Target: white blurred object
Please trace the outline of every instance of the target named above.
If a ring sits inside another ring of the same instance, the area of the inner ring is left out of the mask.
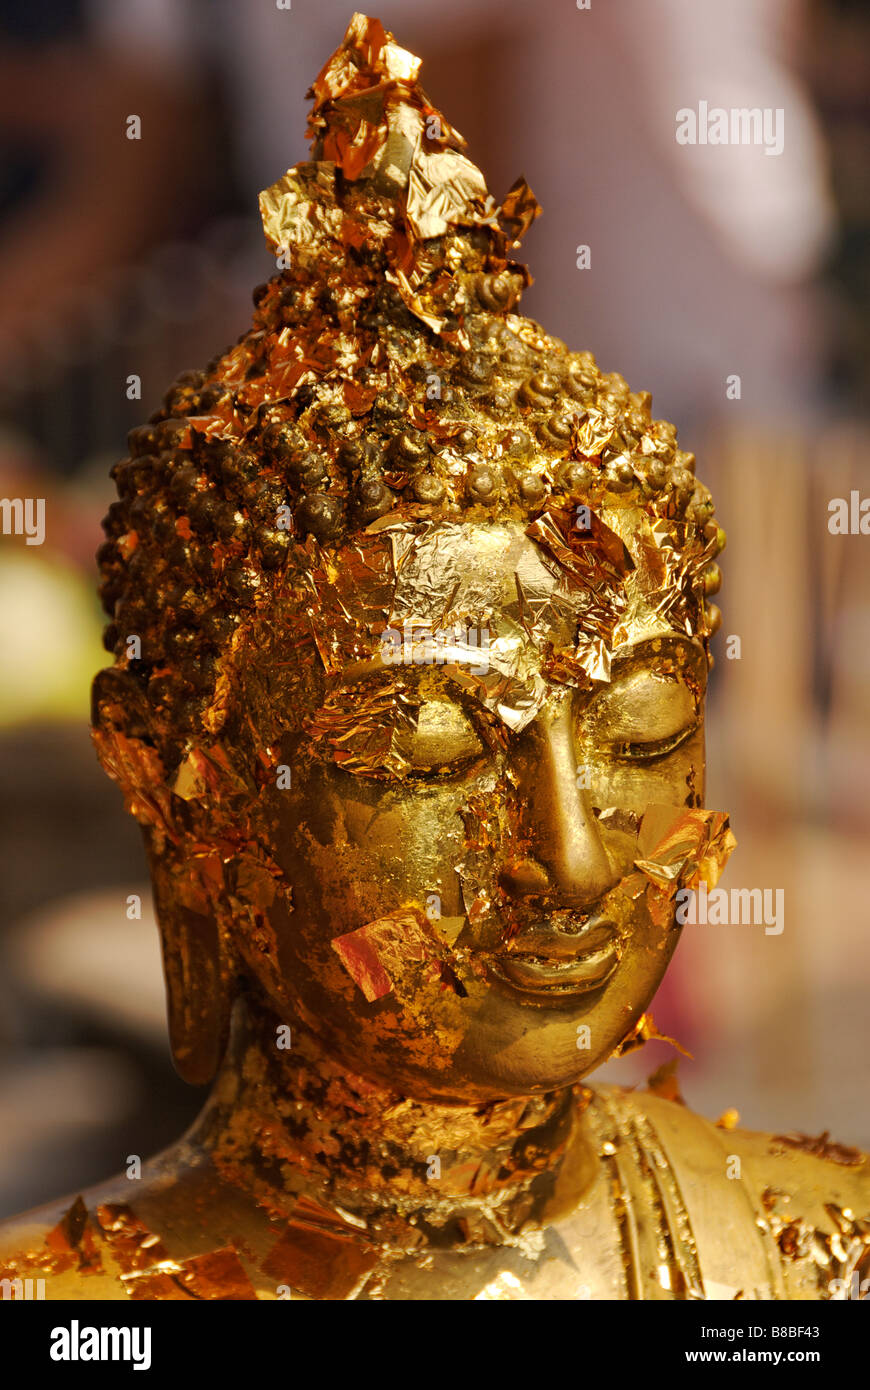
[[[755,274],[776,281],[792,281],[810,275],[817,268],[831,240],[835,223],[822,136],[805,93],[788,69],[788,23],[799,18],[804,6],[792,0],[734,0],[727,6],[704,6],[693,0],[659,0],[653,7],[645,0],[631,0],[617,9],[625,43],[634,49],[638,71],[644,72],[652,129],[686,199],[708,219],[726,251]],[[762,145],[679,145],[676,140],[676,114],[682,107],[697,111],[701,100],[712,108],[783,111],[783,150],[770,156]],[[654,52],[654,62],[643,60]]]
[[[27,989],[43,999],[76,1008],[159,1045],[166,1041],[166,1008],[159,939],[148,886],[133,883],[59,899],[20,922],[7,936],[7,957],[11,971]],[[141,920],[127,918],[127,896],[136,893],[141,903]]]

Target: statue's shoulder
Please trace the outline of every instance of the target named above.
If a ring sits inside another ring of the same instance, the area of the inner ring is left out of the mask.
[[[740,1159],[742,1166],[768,1197],[765,1204],[773,1207],[778,1197],[786,1196],[808,1211],[835,1206],[860,1212],[865,1220],[870,1219],[870,1156],[857,1148],[834,1140],[828,1132],[813,1136],[795,1132],[773,1134],[715,1127],[721,1144]]]
[[[704,1283],[723,1290],[713,1296],[736,1297],[734,1271],[742,1271],[738,1291],[743,1296],[786,1298],[835,1298],[848,1296],[857,1270],[860,1283],[870,1272],[870,1159],[855,1148],[833,1142],[827,1134],[812,1138],[796,1134],[772,1135],[715,1125],[679,1103],[649,1092],[602,1087],[594,1092],[587,1112],[592,1126],[630,1195],[644,1193],[667,1227],[690,1231]]]
[[[0,1297],[6,1300],[69,1299],[119,1300],[127,1297],[114,1268],[107,1270],[91,1215],[82,1197],[67,1197],[30,1210],[0,1222]]]
[[[258,1279],[257,1272],[266,1248],[276,1240],[270,1220],[249,1197],[223,1185],[209,1165],[197,1163],[184,1141],[145,1164],[135,1182],[124,1175],[0,1223],[0,1298],[90,1301],[213,1299],[251,1300],[261,1296],[274,1297],[275,1279]]]

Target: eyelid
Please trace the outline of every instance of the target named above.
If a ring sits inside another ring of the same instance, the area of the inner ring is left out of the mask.
[[[413,730],[399,730],[394,737],[394,746],[410,763],[416,742],[421,760],[413,770],[419,772],[433,772],[442,767],[457,767],[483,752],[483,744],[470,717],[460,705],[445,701],[425,701],[417,707],[417,720]],[[443,755],[439,754],[439,742]],[[427,755],[427,743],[430,750]]]
[[[403,782],[420,782],[446,780],[456,775],[478,760],[485,753],[485,743],[476,722],[460,702],[437,700],[410,701],[403,692],[398,698],[415,720],[412,727],[394,713],[389,746],[369,762],[344,767],[345,772],[358,777]],[[423,710],[427,712],[421,729],[419,717]]]
[[[595,694],[580,716],[581,720],[599,728],[609,725],[617,730],[624,727],[623,742],[633,742],[631,731],[636,727],[639,735],[650,722],[654,724],[679,724],[671,733],[679,732],[687,720],[697,720],[697,698],[691,686],[682,675],[646,671],[629,673],[618,683],[614,682]]]
[[[673,735],[645,742],[640,740],[625,740],[617,742],[614,746],[617,758],[627,761],[640,761],[651,762],[670,755],[676,751],[696,733],[699,727],[700,721],[695,719]]]

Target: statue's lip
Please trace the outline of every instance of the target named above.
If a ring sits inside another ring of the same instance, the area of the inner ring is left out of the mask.
[[[502,955],[513,958],[531,958],[554,962],[575,961],[612,943],[616,939],[617,929],[612,919],[602,916],[592,916],[583,920],[579,918],[577,930],[567,931],[551,922],[540,921],[524,926],[507,942]]]
[[[619,963],[615,924],[609,920],[594,918],[587,922],[578,933],[566,933],[541,925],[523,930],[493,962],[495,973],[519,989],[551,996],[586,992],[602,985]]]
[[[572,962],[558,962],[518,957],[500,957],[493,965],[494,972],[519,989],[527,992],[550,997],[585,993],[602,985],[619,963],[615,943]]]

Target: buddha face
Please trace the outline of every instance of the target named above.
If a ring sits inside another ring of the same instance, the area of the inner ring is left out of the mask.
[[[281,744],[290,784],[262,793],[270,850],[292,887],[292,911],[276,900],[267,916],[278,967],[265,985],[281,1018],[306,1026],[352,1070],[423,1100],[479,1101],[538,1092],[573,1082],[607,1058],[651,1001],[677,941],[672,899],[637,870],[657,837],[644,839],[645,818],[701,806],[703,794],[703,706],[706,660],[703,647],[636,598],[655,589],[638,553],[627,585],[613,570],[610,596],[600,536],[586,570],[567,568],[518,522],[494,524],[432,522],[409,538],[401,527],[339,554],[335,573],[356,571],[339,596],[342,618],[368,634],[368,649],[342,662],[335,639],[335,605],[308,610],[318,651],[336,657],[320,703]],[[378,984],[361,989],[355,958],[375,962]],[[595,637],[609,623],[612,662]],[[379,575],[392,574],[388,602]]]
[[[149,422],[130,434],[99,557],[113,666],[94,683],[94,736],[100,758],[146,831],[164,949],[173,1055],[188,1080],[207,1081],[219,1062],[234,992],[257,990],[280,1020],[306,1031],[355,1072],[419,1098],[472,1103],[551,1089],[586,1074],[629,1034],[654,993],[676,941],[677,891],[713,875],[728,847],[726,818],[702,811],[704,682],[723,534],[673,426],[651,416],[651,398],[516,312],[529,273],[513,254],[540,209],[522,178],[497,205],[459,136],[418,87],[418,60],[398,48],[377,22],[358,17],[313,85],[312,154],[261,195],[264,229],[281,271],[256,291],[253,327],[203,372],[183,375]]]

